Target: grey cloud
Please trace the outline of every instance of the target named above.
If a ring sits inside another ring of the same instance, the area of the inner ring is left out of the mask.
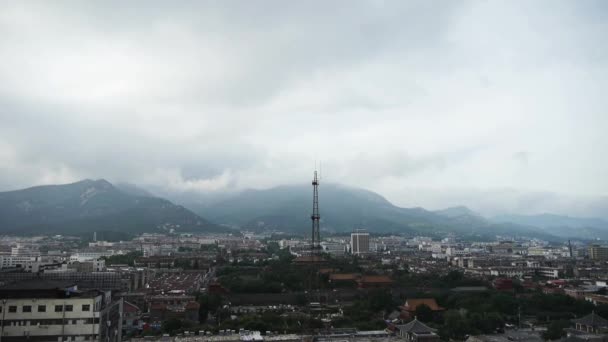
[[[315,160],[322,160],[328,180],[366,187],[384,193],[396,202],[417,205],[468,204],[458,191],[420,198],[420,204],[406,190],[462,187],[490,191],[506,188],[546,193],[571,193],[575,196],[605,196],[608,192],[608,164],[600,157],[608,153],[608,145],[603,144],[608,117],[603,114],[608,102],[602,91],[608,86],[608,48],[602,43],[608,31],[605,3],[560,1],[514,2],[343,1],[181,2],[14,2],[0,4],[0,190],[84,178],[105,178],[174,191],[234,191],[245,188],[266,187],[308,178]],[[559,200],[522,197],[492,204],[522,210],[540,202],[538,209],[563,206]]]

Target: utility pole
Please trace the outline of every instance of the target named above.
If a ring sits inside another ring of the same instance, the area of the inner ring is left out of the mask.
[[[0,342],[2,341],[2,337],[4,333],[4,324],[6,311],[6,307],[7,299],[2,299],[2,320],[0,324],[1,325],[0,330]]]

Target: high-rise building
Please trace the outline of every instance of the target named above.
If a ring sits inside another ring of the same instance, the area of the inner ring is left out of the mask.
[[[594,260],[607,260],[608,258],[608,247],[604,246],[596,245],[592,245],[590,246],[589,247],[589,257]]]
[[[365,232],[358,231],[351,233],[351,241],[350,245],[352,254],[357,255],[369,253],[370,249],[370,242],[369,233]]]
[[[111,292],[95,290],[87,291],[79,291],[76,285],[71,283],[47,281],[38,279],[33,279],[9,285],[0,288],[1,321],[0,330],[1,341],[5,342],[29,340],[34,341],[110,341],[117,342],[121,341],[121,324],[122,300],[112,300]]]

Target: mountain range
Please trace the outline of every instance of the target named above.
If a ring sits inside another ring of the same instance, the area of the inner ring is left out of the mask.
[[[16,191],[0,192],[0,233],[18,234],[76,234],[97,231],[111,231],[131,233],[152,232],[174,229],[178,231],[220,231],[224,229],[204,219],[182,206],[176,205],[165,199],[152,196],[138,189],[130,189],[122,190],[105,180],[91,180],[87,179],[75,183],[59,185],[38,186]]]
[[[200,197],[192,193],[165,194],[169,200],[156,196],[151,192],[130,184],[112,184],[104,180],[85,180],[71,184],[42,186],[0,193],[0,233],[20,233],[24,234],[47,233],[70,234],[97,231],[116,231],[133,233],[165,231],[171,229],[181,232],[211,232],[226,231],[228,227],[256,230],[271,229],[301,234],[306,234],[310,228],[310,215],[312,204],[312,193],[310,185],[287,185],[261,190],[247,190],[236,193],[206,194]],[[327,234],[349,232],[355,229],[365,229],[371,232],[419,234],[439,237],[449,234],[473,238],[492,238],[498,235],[535,237],[549,240],[578,239],[608,239],[608,222],[600,219],[587,219],[547,214],[539,215],[505,215],[486,218],[463,206],[433,211],[422,208],[402,208],[394,205],[379,194],[367,190],[336,184],[325,183],[320,188],[321,229]]]
[[[498,235],[512,236],[517,235],[553,240],[561,240],[569,238],[608,239],[608,224],[600,219],[589,219],[552,215],[553,221],[537,225],[536,216],[519,215],[485,218],[468,208],[460,206],[433,211],[422,208],[402,208],[394,205],[379,194],[366,190],[342,185],[325,183],[319,190],[321,222],[321,229],[329,233],[347,232],[360,228],[373,232],[384,233],[390,232],[442,236],[452,233],[473,238],[492,238]],[[285,185],[263,190],[246,190],[227,197],[224,193],[216,202],[208,199],[201,201],[192,200],[192,196],[175,198],[176,201],[214,222],[253,230],[272,229],[303,233],[307,233],[310,226],[310,215],[312,204],[312,193],[310,185]]]

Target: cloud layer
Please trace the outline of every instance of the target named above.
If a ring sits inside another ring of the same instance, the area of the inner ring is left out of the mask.
[[[406,189],[445,189],[538,191],[586,196],[608,196],[607,96],[608,83],[607,6],[605,1],[438,1],[375,1],[250,2],[238,1],[169,3],[165,2],[3,2],[0,12],[0,189],[7,190],[33,185],[73,181],[89,177],[159,186],[169,190],[221,191],[307,181],[316,161],[322,161],[325,180],[376,189],[398,204],[415,205],[416,201]],[[419,203],[433,207],[446,204],[445,197],[422,197]]]

